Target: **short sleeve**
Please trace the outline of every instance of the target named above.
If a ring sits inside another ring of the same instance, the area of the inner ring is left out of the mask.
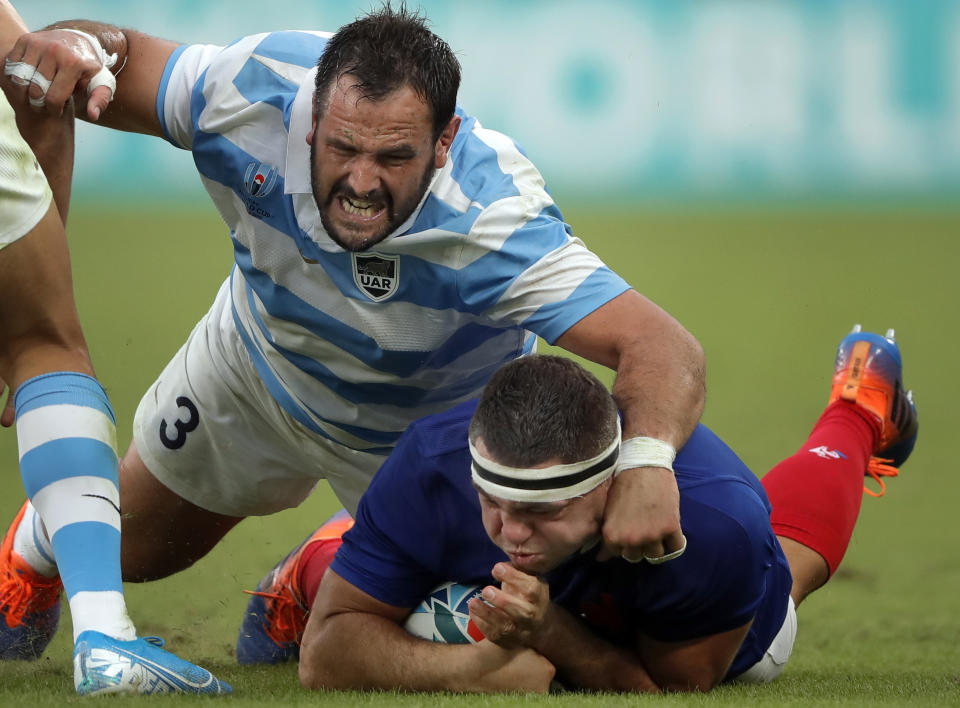
[[[211,45],[184,45],[177,48],[168,60],[162,77],[157,99],[157,115],[167,139],[178,147],[191,150],[196,124],[196,117],[199,112],[198,104],[202,102],[202,78],[216,57],[223,51],[223,47]]]

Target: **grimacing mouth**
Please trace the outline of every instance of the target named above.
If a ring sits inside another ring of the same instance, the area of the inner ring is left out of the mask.
[[[342,209],[349,214],[365,218],[371,218],[385,210],[385,205],[372,201],[343,195],[339,195],[339,199]]]

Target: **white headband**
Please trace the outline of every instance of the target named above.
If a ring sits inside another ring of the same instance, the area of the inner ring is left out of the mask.
[[[579,462],[532,469],[506,466],[481,455],[470,440],[469,447],[472,459],[471,471],[474,484],[489,496],[519,502],[550,502],[567,500],[587,493],[613,475],[617,468],[621,438],[620,424],[618,419],[616,436],[609,446],[595,457]]]

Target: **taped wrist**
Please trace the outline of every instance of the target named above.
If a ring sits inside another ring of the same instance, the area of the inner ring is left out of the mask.
[[[624,440],[621,445],[616,475],[619,475],[623,470],[641,467],[655,467],[668,469],[672,472],[677,449],[665,441],[655,438],[638,436]]]

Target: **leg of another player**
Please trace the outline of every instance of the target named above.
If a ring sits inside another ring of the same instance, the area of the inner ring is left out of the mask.
[[[913,450],[918,434],[917,415],[911,392],[905,391],[902,384],[902,359],[892,328],[883,336],[863,331],[857,324],[838,346],[831,386],[830,403],[816,424],[809,438],[796,454],[776,466],[761,480],[772,505],[771,524],[781,543],[793,573],[792,597],[797,605],[810,593],[826,582],[839,566],[850,540],[859,513],[863,491],[881,497],[885,489],[880,476],[894,476]],[[862,483],[867,473],[880,485],[880,493],[870,492]]]
[[[234,527],[245,518],[221,515],[201,508],[184,499],[160,483],[151,473],[141,458],[133,442],[120,463],[120,505],[123,512],[122,564],[125,581],[144,582],[166,577],[188,568],[205,555]]]
[[[54,205],[30,233],[0,251],[0,322],[4,323],[0,340],[0,374],[16,392],[16,411],[21,470],[24,485],[50,537],[73,614],[75,637],[87,629],[95,629],[124,640],[136,636],[123,599],[119,562],[119,523],[115,423],[107,396],[93,374],[73,298],[66,238]]]
[[[793,576],[792,598],[798,606],[806,596],[824,584],[838,567],[850,541],[862,501],[864,472],[879,438],[881,427],[876,417],[852,403],[838,401],[828,406],[805,443],[797,452],[774,467],[762,480],[772,505],[771,524],[781,543]]]
[[[155,642],[137,638],[125,604],[120,567],[121,524],[115,418],[106,393],[93,374],[74,303],[65,235],[55,206],[51,203],[44,217],[29,233],[0,250],[0,374],[15,390],[15,409],[22,482],[32,503],[25,506],[1,547],[0,656],[5,659],[34,659],[40,656],[55,631],[59,610],[59,574],[70,605],[74,634],[74,686],[81,695],[116,693],[229,693],[232,689],[205,670],[161,649]]]
[[[342,536],[353,524],[353,520],[345,510],[340,510],[282,559],[261,579],[246,608],[238,637],[236,655],[240,664],[277,663],[299,658],[299,651],[308,616],[322,579],[342,542]]]

